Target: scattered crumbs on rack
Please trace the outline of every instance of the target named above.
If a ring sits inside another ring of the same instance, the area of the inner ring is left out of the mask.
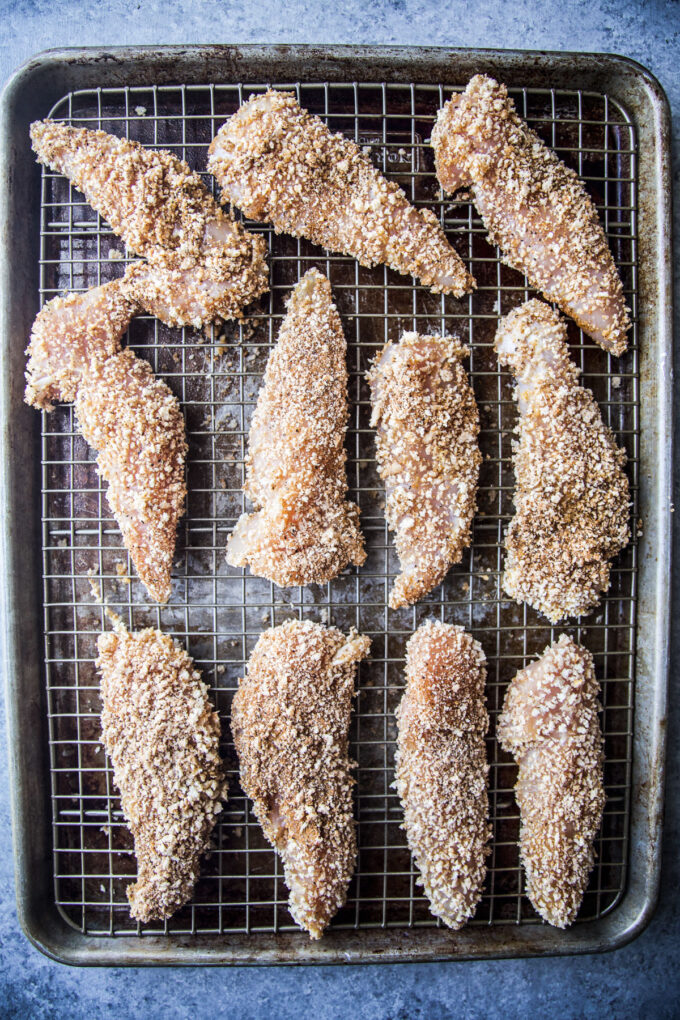
[[[123,254],[117,249],[111,248],[108,253],[108,259],[111,261],[122,261],[124,258]]]
[[[264,612],[261,617],[261,623],[265,623],[269,622],[270,616],[269,612]]]
[[[637,522],[637,531],[636,533],[639,538],[643,535],[643,522],[642,518],[639,518]]]
[[[327,624],[329,619],[329,608],[322,608],[320,612],[320,618],[322,623]]]
[[[100,830],[105,836],[110,837],[111,835],[111,830],[110,826],[106,825],[100,826]]]
[[[219,664],[216,668],[216,672],[220,675],[224,674],[225,670],[225,666],[223,664]]]
[[[131,584],[131,579],[127,573],[126,568],[124,563],[119,560],[116,564],[116,570],[118,577],[122,583],[129,585]]]
[[[99,604],[103,604],[103,593],[101,585],[95,582],[96,572],[93,567],[87,571],[87,576],[89,580],[91,594],[95,602]]]
[[[238,645],[238,641],[234,639],[228,642],[229,647],[234,648]]]
[[[491,408],[489,404],[484,404],[483,407],[484,412],[489,413],[491,412]]]
[[[612,387],[617,390],[621,387],[622,380],[620,376],[613,376],[611,380]]]
[[[364,155],[369,156],[370,156],[372,150],[370,145],[363,145],[361,150]]]
[[[135,111],[136,115],[141,117],[146,115],[147,111],[146,107],[142,106],[143,105],[139,105],[135,107]]]
[[[227,486],[226,480],[222,477],[219,481],[220,488],[224,490],[226,490]],[[227,458],[228,461],[231,458]]]
[[[179,364],[180,359],[179,355],[177,351],[176,351],[172,353],[172,360],[177,364]]]
[[[56,546],[61,549],[69,548],[68,547],[68,543],[67,539],[63,538],[64,539],[61,539],[56,542]]]
[[[104,883],[103,882],[99,884],[99,889],[102,893],[106,892],[106,887]]]

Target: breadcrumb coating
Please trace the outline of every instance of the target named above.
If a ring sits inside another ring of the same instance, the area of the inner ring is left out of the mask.
[[[139,575],[152,598],[164,603],[169,597],[177,524],[185,508],[184,462],[187,449],[184,420],[177,400],[165,383],[155,378],[150,366],[129,349],[121,350],[120,341],[133,312],[120,280],[82,293],[54,299],[44,306],[35,321],[27,353],[26,402],[50,412],[56,400],[74,402],[77,424],[85,440],[97,451],[97,471],[108,482],[107,499]]]
[[[481,458],[478,442],[479,418],[475,397],[461,360],[470,352],[454,338],[405,333],[398,344],[387,344],[368,373],[373,406],[371,424],[376,430],[376,447],[379,472],[386,485],[386,516],[389,528],[396,533],[395,541],[402,571],[389,594],[389,605],[393,609],[414,603],[441,582],[452,564],[458,563],[471,538],[471,523],[476,507],[476,494]]]
[[[516,479],[515,515],[505,535],[506,557],[503,584],[505,592],[519,602],[525,601],[554,622],[592,610],[610,583],[610,560],[628,544],[630,507],[628,480],[623,469],[627,457],[604,422],[591,391],[578,384],[579,371],[569,357],[566,327],[559,315],[543,302],[534,299],[514,310],[500,322],[494,343],[500,363],[509,367],[517,380],[514,395],[519,405],[518,440],[514,445],[513,461]]]
[[[438,179],[445,191],[452,193],[462,186],[471,186],[473,197],[492,241],[498,245],[507,264],[525,274],[531,285],[553,301],[600,345],[617,356],[625,352],[630,322],[624,299],[623,288],[594,205],[578,176],[557,157],[518,115],[504,85],[479,74],[471,79],[464,93],[454,96],[440,111],[432,135]]]
[[[413,635],[407,645],[405,692],[396,714],[398,726],[395,784],[404,808],[404,828],[433,913],[454,929],[461,927],[474,913],[481,898],[490,836],[485,738],[489,726],[485,701],[486,660],[481,645],[460,627],[427,620]]]
[[[347,394],[346,343],[328,279],[312,268],[293,290],[275,348],[270,355],[251,426],[244,492],[257,508],[255,512],[242,514],[227,544],[227,561],[234,566],[249,566],[252,572],[283,587],[330,581],[350,563],[360,565],[366,558],[359,522],[359,508],[347,499],[345,435],[348,414]]]
[[[103,132],[72,127],[48,120],[32,123],[31,139],[40,163],[68,177],[134,253],[149,259],[149,265],[135,266],[125,277],[130,296],[171,326],[204,324],[216,318],[226,319],[240,316],[244,307],[268,289],[264,238],[250,234],[218,205],[199,177],[186,163],[166,150],[154,150]]]
[[[97,665],[101,675],[102,739],[113,766],[115,784],[119,789],[123,813],[133,836],[138,869],[137,881],[126,888],[132,916],[142,922],[166,919],[190,899],[199,873],[201,855],[209,848],[211,833],[228,794],[219,753],[220,724],[198,670],[184,650],[169,637],[152,628],[130,634],[119,624],[115,632],[100,635]]]
[[[252,96],[222,127],[210,146],[208,167],[223,189],[223,198],[233,203],[251,219],[272,222],[277,232],[304,237],[327,249],[355,257],[365,267],[383,263],[402,273],[413,275],[434,291],[460,296],[474,288],[474,282],[457,253],[449,244],[433,211],[413,208],[397,184],[384,178],[356,144],[341,134],[332,134],[321,119],[300,108],[294,93],[271,90],[264,94]]]
[[[578,912],[594,861],[594,841],[601,824],[605,800],[603,772],[603,742],[598,715],[598,685],[590,652],[563,634],[539,659],[517,674],[507,692],[497,731],[501,746],[515,757],[520,769],[515,789],[521,817],[520,856],[526,873],[527,895],[538,912],[548,923],[563,929],[572,923]]]
[[[307,621],[292,620],[262,633],[250,657],[247,676],[242,679],[232,704],[232,730],[240,764],[241,786],[254,803],[254,810],[266,837],[280,854],[290,895],[289,906],[293,919],[315,939],[319,939],[337,910],[345,903],[348,886],[356,864],[357,849],[352,797],[352,763],[348,757],[348,734],[357,665],[368,653],[371,641],[352,630],[348,638],[338,630]]]

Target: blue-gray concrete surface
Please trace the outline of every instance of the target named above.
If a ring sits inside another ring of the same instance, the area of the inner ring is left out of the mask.
[[[666,813],[661,894],[658,910],[648,929],[631,945],[611,954],[564,959],[305,969],[77,970],[50,962],[30,946],[19,929],[15,910],[8,789],[0,777],[0,1016],[11,1018],[173,1018],[177,1017],[298,1018],[429,1018],[481,1016],[640,1017],[680,1017],[680,911],[678,902],[680,815],[677,785],[680,778],[680,710],[675,697],[680,677],[677,665],[672,669]],[[241,42],[294,42],[437,45],[616,52],[638,59],[660,79],[680,122],[680,4],[671,0],[640,2],[608,0],[479,0],[475,2],[431,0],[254,0],[247,2],[187,0],[0,0],[0,86],[20,63],[38,51],[53,46]],[[680,149],[677,124],[674,131],[674,172],[677,211]],[[0,728],[0,769],[7,761],[5,727]],[[673,575],[675,604],[680,587],[680,558]],[[678,663],[678,633],[674,634],[673,663]]]

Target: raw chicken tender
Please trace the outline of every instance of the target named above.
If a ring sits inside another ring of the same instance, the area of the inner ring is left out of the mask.
[[[470,540],[481,456],[478,444],[479,418],[474,395],[461,360],[469,353],[455,338],[405,333],[398,344],[387,344],[368,373],[373,407],[371,423],[376,429],[376,449],[380,474],[386,484],[386,517],[390,529],[396,532],[396,546],[402,571],[389,594],[389,605],[394,609],[417,602],[443,580],[450,566],[459,562]]]
[[[438,179],[448,194],[468,185],[493,243],[498,245],[507,264],[525,274],[530,284],[554,302],[597,342],[616,356],[625,352],[630,322],[624,300],[623,288],[594,205],[578,176],[520,119],[504,85],[479,74],[471,79],[464,93],[454,96],[441,110],[432,133]]]
[[[347,415],[346,344],[339,315],[332,301],[330,283],[314,268],[308,271],[293,291],[275,348],[270,355],[251,426],[244,491],[258,509],[241,516],[227,544],[227,561],[234,566],[249,566],[252,572],[283,587],[325,582],[337,576],[350,563],[361,565],[366,557],[359,525],[359,509],[347,500],[346,455],[344,446]]]
[[[357,663],[368,655],[370,640],[352,631],[348,638],[338,630],[306,621],[292,620],[262,633],[257,643],[232,704],[232,730],[239,759],[242,787],[254,803],[254,809],[267,839],[280,854],[290,895],[289,906],[293,919],[315,939],[319,939],[337,910],[345,903],[348,885],[355,867],[357,851],[352,798],[353,781],[348,753],[348,734]]]
[[[499,743],[518,761],[519,773],[515,789],[521,817],[520,856],[526,873],[527,895],[538,912],[547,922],[562,929],[571,924],[577,915],[594,861],[594,841],[601,824],[605,800],[603,773],[603,741],[598,715],[598,688],[591,653],[563,634],[539,659],[518,673],[508,689],[497,729]]]
[[[449,244],[433,211],[413,208],[398,185],[382,176],[354,142],[330,131],[323,121],[300,107],[293,93],[271,90],[264,94],[252,96],[222,127],[211,145],[208,166],[223,190],[222,195],[252,219],[272,222],[277,232],[304,237],[329,250],[353,256],[365,267],[383,263],[402,273],[411,274],[433,290],[460,296],[474,288],[474,282],[457,253]]]

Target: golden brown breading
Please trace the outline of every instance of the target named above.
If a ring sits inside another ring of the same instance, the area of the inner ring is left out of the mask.
[[[594,861],[594,840],[601,824],[605,800],[603,773],[603,742],[598,715],[599,685],[595,677],[591,653],[563,634],[539,659],[518,673],[508,689],[497,731],[500,744],[518,760],[519,772],[515,789],[521,817],[520,853],[527,880],[527,895],[540,915],[553,925],[564,929],[576,918]]]
[[[137,881],[126,888],[132,916],[142,922],[167,918],[189,900],[199,873],[201,855],[209,848],[211,834],[227,794],[219,752],[220,722],[208,698],[208,690],[186,652],[169,637],[152,628],[130,634],[119,624],[115,632],[100,635],[97,665],[101,674],[102,739],[113,766],[115,784],[119,789],[123,813],[133,836],[138,869]]]
[[[130,349],[122,350],[119,344],[133,311],[125,295],[121,280],[85,292],[51,300],[36,317],[28,350],[26,401],[34,406],[50,411],[55,400],[73,401],[79,430],[97,453],[98,472],[108,483],[107,498],[139,575],[153,599],[167,602],[178,521],[183,512],[185,499],[184,464],[186,450],[185,427],[179,403],[165,383],[155,378],[148,363],[136,357]]]
[[[170,325],[200,325],[217,317],[224,319],[240,316],[243,308],[268,289],[264,239],[250,234],[219,207],[199,176],[169,151],[148,149],[137,143],[99,131],[90,131],[47,120],[31,125],[32,145],[41,163],[68,177],[133,252],[148,259],[151,265],[136,267],[125,275],[131,297]]]
[[[396,532],[395,541],[402,571],[390,592],[389,605],[394,609],[414,603],[440,583],[451,565],[458,562],[470,541],[481,455],[478,447],[479,417],[473,391],[461,362],[469,351],[454,338],[405,333],[398,344],[387,344],[367,375],[371,388],[373,409],[371,423],[376,429],[376,449],[380,474],[386,484],[386,517],[390,529]]]
[[[441,110],[432,133],[438,179],[449,194],[468,184],[492,241],[498,245],[507,264],[525,274],[532,286],[542,291],[605,349],[619,355],[625,351],[630,323],[624,301],[623,288],[594,205],[578,176],[519,118],[505,86],[488,77],[480,75],[473,77],[463,94],[454,96]]]
[[[603,421],[591,391],[578,384],[579,371],[569,357],[566,327],[560,316],[544,303],[535,299],[515,309],[500,322],[494,345],[501,364],[509,366],[517,381],[514,394],[519,404],[518,440],[513,454],[516,479],[515,515],[504,537],[507,551],[503,581],[506,594],[539,610],[553,622],[591,610],[610,585],[610,560],[629,542],[629,486],[624,470],[625,454]]]
[[[459,928],[473,915],[482,894],[491,829],[488,820],[487,774],[485,739],[488,727],[484,690],[487,664],[482,648],[462,627],[430,621],[420,626],[407,644],[406,689],[397,711],[398,737],[396,760],[396,785],[404,810],[404,828],[433,913],[453,929]]]
[[[348,755],[348,733],[357,663],[369,653],[370,641],[353,630],[347,638],[338,629],[292,620],[262,633],[250,657],[247,676],[242,679],[232,705],[232,730],[240,764],[242,788],[254,803],[254,809],[265,835],[281,856],[290,897],[289,906],[294,920],[318,940],[338,909],[344,904],[356,860],[356,838],[353,814],[351,765]]]
[[[397,184],[384,178],[354,142],[339,134],[332,134],[322,120],[301,109],[293,93],[270,90],[264,95],[252,96],[222,127],[210,146],[208,167],[223,189],[223,197],[245,212],[250,219],[272,221],[277,232],[304,237],[328,249],[355,257],[363,265],[372,266],[383,262],[402,273],[414,275],[433,290],[460,296],[473,288],[474,282],[457,253],[449,244],[432,210],[415,210]]]
[[[283,586],[323,583],[337,576],[350,563],[360,565],[366,559],[357,506],[347,500],[346,455],[344,444],[347,416],[346,344],[339,315],[332,301],[330,283],[314,268],[306,273],[289,298],[287,314],[269,359],[251,426],[245,492],[258,509],[241,516],[227,544],[227,561],[234,566],[249,566],[252,572]]]

